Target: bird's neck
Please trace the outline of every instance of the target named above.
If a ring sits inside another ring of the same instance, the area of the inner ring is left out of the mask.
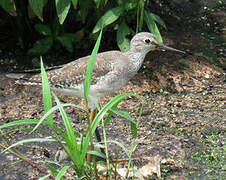
[[[133,66],[136,70],[137,71],[139,70],[142,64],[147,53],[141,51],[137,51],[135,52],[130,50],[126,52],[125,51],[125,55],[128,57],[129,57],[131,63],[133,63]]]

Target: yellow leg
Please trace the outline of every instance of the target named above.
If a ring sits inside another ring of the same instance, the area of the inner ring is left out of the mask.
[[[89,119],[90,125],[93,121],[93,120],[95,117],[97,113],[97,109],[96,109],[90,113]],[[96,137],[98,142],[101,142],[101,137],[97,126],[95,133]]]
[[[92,122],[94,119],[97,113],[97,109],[96,109],[90,113],[89,120],[91,126]]]
[[[97,109],[96,109],[90,113],[89,118],[89,127],[92,123],[94,118],[95,118],[97,111]],[[91,162],[92,158],[93,157],[89,154],[88,153],[86,159],[87,157],[87,162]],[[91,143],[91,147],[88,149],[93,150],[94,150],[93,143]]]
[[[90,125],[91,125],[97,113],[97,109],[96,109],[90,113],[89,117],[89,121]],[[95,134],[98,142],[101,142],[101,138],[98,128],[98,126],[95,131]],[[91,162],[91,159],[92,161],[91,155],[87,154],[87,162]],[[100,149],[103,154],[105,154],[105,152],[103,148]],[[95,147],[90,147],[91,150],[95,149],[93,148]]]

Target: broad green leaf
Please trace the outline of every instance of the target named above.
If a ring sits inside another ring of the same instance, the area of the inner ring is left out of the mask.
[[[77,41],[81,40],[81,36],[80,38],[79,35],[75,33],[65,33],[62,35],[69,38],[73,41]]]
[[[79,13],[81,17],[83,23],[85,23],[86,19],[87,16],[89,11],[92,7],[93,6],[92,1],[88,0],[83,0],[79,1],[80,10]]]
[[[18,15],[16,13],[16,8],[15,4],[13,0],[0,0],[0,6],[7,11],[10,15],[14,16]]]
[[[45,5],[47,2],[47,0],[29,0],[29,4],[34,13],[39,17],[39,20],[40,18],[42,22],[43,20],[43,9]]]
[[[60,24],[64,24],[63,23],[67,15],[70,8],[71,2],[70,0],[55,0],[56,4],[56,9]]]
[[[40,58],[41,60],[41,68],[42,84],[42,88],[43,100],[45,112],[48,112],[52,107],[52,103],[51,92],[49,83],[46,72],[44,68],[43,61],[42,62],[42,57]],[[53,124],[53,115],[51,114],[45,119],[48,119],[46,120],[52,124]]]
[[[77,8],[78,0],[71,0],[74,8],[76,9]]]
[[[94,0],[95,3],[97,8],[101,8],[100,7],[102,8],[105,7],[106,3],[107,5],[108,0]]]
[[[95,3],[97,8],[99,8],[102,0],[94,0]]]
[[[56,38],[69,52],[73,52],[73,41],[78,41],[79,39],[79,38],[76,34],[68,33],[64,33],[63,35],[59,36]]]
[[[48,25],[40,24],[36,24],[35,27],[36,31],[37,31],[41,34],[46,36],[50,36],[52,34],[51,31],[50,27]]]
[[[130,28],[124,23],[126,22],[124,22],[120,24],[118,29],[117,32],[117,44],[121,51],[128,51],[130,46],[130,41],[127,37],[126,39],[126,35],[129,35],[131,33]]]
[[[152,13],[150,13],[150,17],[151,16],[153,20],[166,29],[167,29],[165,24],[163,20],[157,15]]]
[[[125,0],[116,0],[118,5],[121,6],[124,4]]]
[[[74,39],[72,39],[67,36],[61,35],[63,36],[59,36],[56,38],[69,52],[73,52],[73,47],[72,40]]]
[[[123,8],[121,7],[115,7],[117,8],[113,8],[107,11],[98,21],[94,28],[92,33],[95,33],[101,30],[101,29],[114,22],[119,18],[123,11]]]
[[[151,15],[146,10],[144,14],[144,19],[149,29],[156,37],[158,39],[159,43],[163,43],[163,41],[160,33],[158,28]]]
[[[137,1],[132,1],[134,0],[130,1],[132,0],[128,1],[125,3],[125,7],[126,11],[132,10],[133,9],[137,7]]]
[[[94,65],[97,53],[99,48],[102,35],[102,29],[99,35],[93,50],[90,57],[87,67],[86,72],[86,78],[84,84],[84,98],[87,104],[88,101],[89,91],[91,83],[92,76],[93,72]]]
[[[33,55],[42,55],[46,53],[51,47],[53,44],[53,38],[51,37],[46,37],[46,38],[36,41],[36,42],[33,47],[34,48],[31,48],[28,52],[28,54]]]

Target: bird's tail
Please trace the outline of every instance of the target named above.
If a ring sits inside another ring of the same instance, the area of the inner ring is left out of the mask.
[[[9,74],[5,74],[5,76],[11,79],[20,79],[25,77],[27,75],[24,73],[7,73]]]
[[[27,79],[19,79],[15,81],[16,84],[23,85],[36,86],[40,86],[43,84],[40,82],[31,81]]]
[[[43,84],[40,82],[33,81],[29,79],[30,75],[27,74],[29,73],[8,73],[10,74],[6,74],[5,76],[11,79],[14,79],[16,84],[23,85],[27,85],[40,86]]]

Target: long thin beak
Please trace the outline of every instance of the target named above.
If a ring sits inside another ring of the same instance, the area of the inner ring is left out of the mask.
[[[182,53],[185,54],[186,54],[186,52],[176,49],[170,47],[162,44],[158,44],[158,48],[161,50],[169,50]]]

